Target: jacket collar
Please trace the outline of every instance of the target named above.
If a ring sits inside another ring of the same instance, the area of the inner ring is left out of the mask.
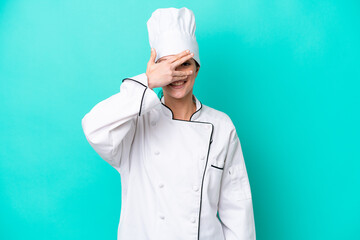
[[[192,115],[190,118],[190,121],[194,121],[195,120],[199,117],[202,107],[202,103],[196,98],[194,94],[192,95],[193,99],[193,100],[196,104],[196,110]],[[179,119],[174,119],[172,110],[167,106],[165,105],[164,96],[162,96],[160,100],[161,102],[161,108],[163,113],[168,117],[174,120],[181,120]],[[181,121],[185,121],[187,120],[183,120]]]

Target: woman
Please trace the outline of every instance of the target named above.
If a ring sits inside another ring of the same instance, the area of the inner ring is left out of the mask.
[[[200,68],[198,47],[195,36],[195,20],[192,11],[186,8],[167,8],[155,10],[148,22],[149,39],[152,50],[146,72],[133,77],[124,79],[120,87],[120,92],[97,104],[82,118],[82,126],[87,140],[99,155],[120,173],[122,186],[121,214],[118,230],[118,240],[192,239],[203,240],[252,240],[256,239],[251,191],[241,147],[235,127],[227,114],[202,104],[193,94],[193,84]],[[160,99],[152,89],[161,86],[164,95]]]

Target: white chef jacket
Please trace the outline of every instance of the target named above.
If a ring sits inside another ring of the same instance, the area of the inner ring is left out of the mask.
[[[172,110],[164,104],[164,96],[160,99],[154,91],[149,88],[146,73],[123,79],[119,92],[95,105],[82,119],[82,127],[88,142],[100,156],[119,172],[121,177],[122,191],[121,213],[118,228],[118,240],[256,240],[251,190],[240,143],[235,127],[228,115],[203,104],[193,95],[193,99],[196,103],[196,110],[192,115],[190,121],[174,119]]]

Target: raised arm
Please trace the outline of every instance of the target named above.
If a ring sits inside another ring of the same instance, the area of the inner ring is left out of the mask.
[[[160,100],[152,89],[158,87],[162,87],[178,80],[184,79],[192,73],[188,71],[176,71],[176,67],[192,57],[193,56],[189,51],[185,51],[170,57],[166,60],[159,63],[155,63],[156,55],[155,49],[152,49],[146,72],[131,78],[124,78],[120,88],[120,92],[102,101],[94,106],[82,119],[82,127],[87,140],[94,149],[101,157],[118,170],[120,169],[123,158],[129,155],[136,128],[137,122],[137,118],[151,109],[156,105],[160,104]]]
[[[89,143],[100,156],[111,165],[116,168],[120,168],[122,157],[125,153],[129,151],[135,132],[137,118],[144,114],[156,105],[161,103],[159,99],[154,91],[148,87],[147,75],[143,73],[134,77],[124,79],[120,87],[120,92],[96,104],[82,119],[82,128]]]

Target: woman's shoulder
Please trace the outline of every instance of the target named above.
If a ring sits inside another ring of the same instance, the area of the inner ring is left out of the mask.
[[[227,128],[230,130],[235,129],[235,127],[232,120],[228,114],[220,110],[214,108],[207,105],[202,104],[202,106],[204,114],[204,118],[208,121],[214,124],[219,125],[219,124],[223,127]]]

